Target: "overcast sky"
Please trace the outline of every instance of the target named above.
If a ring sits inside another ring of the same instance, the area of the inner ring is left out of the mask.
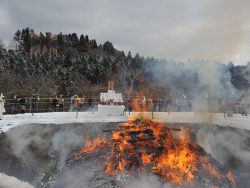
[[[133,55],[138,52],[141,56],[149,57],[164,58],[179,61],[185,61],[189,59],[202,59],[217,60],[227,63],[232,60],[235,64],[246,64],[250,59],[250,0],[139,0],[38,0],[0,0],[0,39],[8,46],[16,30],[21,28],[28,27],[33,28],[37,33],[49,31],[55,33],[70,33],[74,32],[86,35],[97,40],[97,43],[102,43],[108,40],[112,42],[115,47],[126,52],[131,51]]]

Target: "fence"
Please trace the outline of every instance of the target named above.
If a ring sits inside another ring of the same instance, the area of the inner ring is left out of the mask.
[[[40,98],[34,101],[32,98],[24,98],[25,102],[21,103],[20,104],[20,99],[15,100],[11,99],[5,99],[5,106],[6,114],[25,113],[29,113],[36,112],[34,113],[50,112],[69,111],[73,111],[75,110],[70,98],[64,98],[64,102],[62,103],[57,102],[53,101],[53,98]],[[95,102],[96,102],[100,101],[98,99],[88,98],[84,98],[78,106],[78,110],[81,111],[92,110],[96,108],[96,106]]]
[[[74,109],[74,106],[72,102],[72,99],[68,98],[64,98],[64,103],[61,105],[53,100],[53,98],[41,98],[35,102],[30,98],[25,98],[25,102],[23,105],[17,100],[9,99],[5,99],[5,106],[6,114],[12,114],[24,112],[27,113],[34,113],[32,112],[39,113],[45,112],[74,111],[96,111],[98,107],[98,104],[103,104],[98,97],[86,97],[85,98],[81,98],[77,109]],[[124,104],[126,108],[125,111],[134,111],[157,112],[192,112],[195,104],[193,104],[188,101],[167,100],[149,99],[147,100],[139,98],[131,98],[125,101]],[[219,103],[214,103],[214,102],[210,104],[206,103],[198,105],[202,106],[208,106],[208,110],[207,108],[206,111],[218,113],[224,113],[228,111],[232,111],[234,113],[241,113],[246,109],[250,109],[250,104],[234,103],[227,103],[223,104]],[[112,105],[116,105],[114,102]]]

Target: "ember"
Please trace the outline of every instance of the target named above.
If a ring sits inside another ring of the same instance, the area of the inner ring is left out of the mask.
[[[120,125],[118,129],[104,130],[105,133],[112,134],[112,138],[102,137],[97,137],[91,142],[88,138],[85,145],[80,151],[73,154],[71,160],[85,160],[93,156],[98,158],[102,161],[106,161],[102,164],[104,167],[104,172],[108,175],[115,176],[122,173],[131,172],[139,172],[143,173],[148,172],[156,174],[164,180],[174,185],[188,185],[195,184],[198,182],[211,187],[238,187],[231,172],[230,171],[226,172],[221,165],[217,162],[190,138],[190,134],[188,129],[173,129],[169,128],[163,124],[143,119],[135,119],[121,125]],[[171,131],[180,131],[180,138],[174,138]]]

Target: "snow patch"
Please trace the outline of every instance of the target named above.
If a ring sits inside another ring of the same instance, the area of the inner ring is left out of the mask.
[[[15,177],[6,175],[7,174],[0,173],[0,187],[3,188],[18,188],[16,187],[21,188],[33,188],[35,187],[26,182],[20,180]]]
[[[4,115],[3,119],[0,122],[0,132],[6,132],[13,127],[30,124],[61,124],[80,123],[103,122],[123,122],[127,120],[129,116],[128,114],[115,116],[108,115],[104,115],[99,113],[87,112],[79,112],[77,116],[75,112],[51,112],[49,113],[35,113],[33,117],[32,114],[28,113],[24,114],[8,115]],[[216,125],[239,128],[244,129],[250,130],[250,116],[243,116],[239,114],[234,114],[233,117],[228,117],[224,118],[224,113],[201,113],[199,114],[191,112],[171,112],[170,114],[166,112],[158,112],[154,114],[154,118],[153,120],[161,122],[174,123],[206,123],[210,125]],[[151,112],[146,112],[142,115],[151,118]],[[135,115],[140,113],[132,112],[131,115]]]

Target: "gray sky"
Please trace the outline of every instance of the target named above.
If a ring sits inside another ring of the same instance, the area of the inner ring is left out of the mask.
[[[37,33],[49,31],[57,34],[60,32],[64,33],[75,32],[78,34],[88,34],[90,38],[95,38],[99,44],[108,40],[112,42],[115,47],[126,52],[130,50],[133,54],[138,53],[146,57],[164,58],[179,61],[185,61],[189,59],[201,59],[218,60],[227,63],[232,60],[235,64],[246,64],[250,59],[250,0],[139,0],[48,0],[0,0],[0,39],[8,46],[16,30],[21,28],[28,27],[33,28]]]

